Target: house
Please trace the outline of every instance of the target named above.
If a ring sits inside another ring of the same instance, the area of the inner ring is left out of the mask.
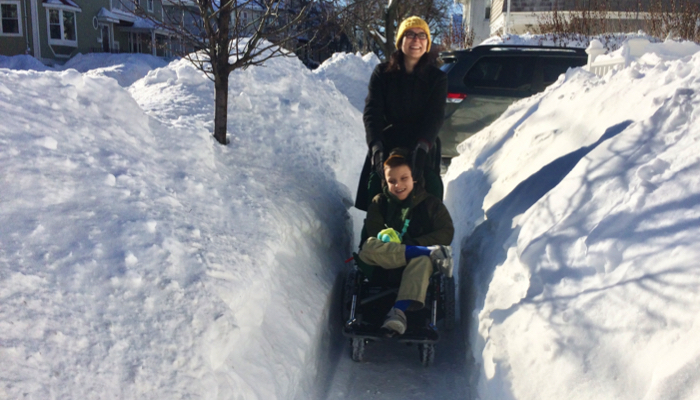
[[[197,3],[192,0],[0,0],[0,55],[10,56],[24,54],[31,55],[47,65],[62,64],[78,53],[106,52],[111,53],[144,53],[164,57],[191,51],[206,44],[207,40]],[[231,19],[231,34],[240,37],[250,36],[259,26],[263,17],[272,23],[265,28],[272,30],[280,29],[279,35],[286,36],[286,25],[294,18],[296,3],[292,0],[272,3],[273,15],[266,14],[267,6],[257,0],[236,0],[238,4]],[[303,34],[287,45],[301,52],[300,58],[315,64],[328,57],[328,50],[322,45],[301,48],[308,39]],[[188,38],[176,36],[180,27],[189,32]]]
[[[534,31],[543,17],[551,16],[555,10],[565,15],[571,12],[579,13],[589,11],[602,13],[607,20],[614,21],[613,25],[631,30],[638,29],[651,7],[668,6],[669,1],[654,2],[654,0],[455,0],[462,5],[464,20],[464,27],[467,32],[473,31],[475,36],[474,44],[478,44],[492,35],[501,34],[521,34]],[[696,5],[700,2],[696,0],[673,0],[677,3],[691,3]],[[591,32],[595,34],[604,32]]]
[[[10,56],[22,54],[28,54],[48,65],[61,64],[78,53],[109,52],[145,53],[161,56],[170,56],[170,35],[158,27],[151,19],[162,20],[163,7],[161,0],[136,0],[145,14],[139,17],[133,12],[135,5],[121,0],[0,0],[0,7],[2,18],[0,26],[0,55]]]
[[[475,45],[480,43],[491,36],[490,18],[491,18],[491,0],[457,0],[462,7],[462,21],[465,31],[468,35],[473,32],[474,38],[473,42]]]

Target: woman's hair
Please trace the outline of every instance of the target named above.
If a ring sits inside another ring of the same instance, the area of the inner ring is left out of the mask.
[[[409,156],[410,152],[404,148],[396,148],[391,151],[389,156],[385,162],[384,161],[384,166],[389,168],[393,168],[404,165],[408,166],[411,170],[411,164]]]
[[[389,72],[395,71],[399,71],[404,64],[404,56],[403,52],[399,48],[390,55],[386,71]],[[420,59],[416,65],[415,70],[421,71],[427,66],[436,64],[437,57],[437,53],[432,53],[426,52]]]

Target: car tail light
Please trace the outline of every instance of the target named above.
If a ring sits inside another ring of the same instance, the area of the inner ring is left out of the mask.
[[[460,93],[448,93],[447,96],[446,102],[449,103],[461,103],[467,96],[466,94]]]

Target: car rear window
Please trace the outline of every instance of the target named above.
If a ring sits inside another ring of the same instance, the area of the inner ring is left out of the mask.
[[[465,76],[464,83],[468,88],[481,88],[508,89],[520,91],[526,91],[531,89],[535,57],[509,56],[487,56],[478,60]]]
[[[585,64],[586,60],[585,59],[577,60],[570,57],[541,57],[542,62],[543,82],[546,87],[556,81],[560,75],[566,72],[568,68],[571,68]]]
[[[455,58],[446,58],[442,60],[444,64],[441,65],[440,68],[443,72],[448,73],[457,63]]]

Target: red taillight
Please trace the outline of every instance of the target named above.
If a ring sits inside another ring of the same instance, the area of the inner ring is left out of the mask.
[[[449,103],[461,103],[467,96],[466,94],[460,93],[448,93],[447,96],[446,102]]]

